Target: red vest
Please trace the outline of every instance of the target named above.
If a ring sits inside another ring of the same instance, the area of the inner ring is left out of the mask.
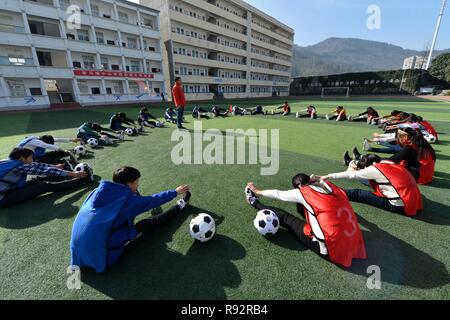
[[[407,216],[415,216],[417,212],[423,209],[422,195],[414,178],[408,170],[402,165],[389,162],[381,162],[374,165],[386,178],[396,191],[400,198],[404,204],[404,211]],[[378,196],[386,198],[386,196],[381,192],[379,183],[371,179],[370,183],[375,190],[374,194]]]
[[[421,185],[425,185],[430,184],[433,180],[434,175],[435,171],[435,162],[430,152],[425,151],[420,154],[420,167],[419,171],[420,175],[418,180],[417,183]]]
[[[311,238],[315,237],[325,243],[330,260],[335,263],[346,267],[350,267],[352,263],[352,259],[366,259],[367,257],[364,241],[356,216],[345,192],[328,181],[327,183],[333,190],[331,194],[326,194],[319,192],[309,186],[299,187],[300,191],[308,205],[310,210],[305,205],[305,214],[307,222],[304,228],[304,234]]]
[[[427,131],[431,134],[436,137],[437,141],[438,139],[438,134],[434,127],[427,121],[424,121],[420,122],[421,125],[426,128]]]

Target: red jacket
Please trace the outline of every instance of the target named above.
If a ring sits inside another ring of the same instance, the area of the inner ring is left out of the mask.
[[[329,257],[332,262],[342,265],[346,267],[350,267],[353,259],[366,259],[367,257],[363,236],[359,226],[357,217],[344,191],[328,181],[327,183],[333,190],[331,194],[326,194],[319,192],[308,186],[300,187],[301,194],[309,205],[311,212],[305,208],[305,214],[307,222],[304,228],[304,234],[310,238],[315,237],[320,241],[325,242]]]
[[[436,132],[435,128],[431,125],[431,123],[427,121],[423,121],[419,123],[428,130],[427,131],[431,134],[436,137],[437,141],[439,137],[437,130]]]
[[[183,87],[180,85],[176,83],[173,87],[172,91],[173,101],[176,107],[180,107],[184,108],[186,104],[185,93],[184,95]]]

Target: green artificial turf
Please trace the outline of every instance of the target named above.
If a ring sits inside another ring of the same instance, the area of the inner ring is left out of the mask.
[[[280,129],[280,170],[276,176],[261,176],[259,165],[172,165],[170,154],[175,142],[170,142],[173,128],[149,130],[146,135],[130,138],[116,147],[106,147],[95,152],[95,156],[84,161],[91,163],[97,176],[109,180],[113,170],[124,165],[134,166],[142,172],[141,193],[150,194],[188,183],[194,188],[191,207],[172,222],[156,231],[151,237],[104,274],[82,272],[82,290],[70,290],[66,287],[70,232],[78,209],[92,187],[63,194],[50,194],[7,210],[0,210],[0,299],[289,299],[448,299],[450,295],[449,275],[450,205],[450,104],[412,99],[354,99],[346,100],[291,100],[293,111],[304,109],[310,102],[316,105],[320,114],[330,111],[337,104],[345,105],[349,114],[362,112],[368,106],[373,106],[383,114],[398,109],[419,114],[430,120],[441,134],[441,142],[435,146],[438,156],[435,183],[422,188],[426,209],[414,219],[382,211],[360,204],[354,204],[364,236],[369,258],[364,261],[357,261],[347,270],[326,261],[307,250],[287,231],[282,230],[270,240],[261,237],[252,226],[256,212],[245,203],[243,192],[246,182],[251,181],[262,188],[289,189],[292,176],[300,172],[320,174],[342,171],[341,157],[344,151],[361,145],[363,138],[378,130],[363,123],[354,123],[277,117],[251,116],[203,121],[203,129]],[[111,107],[57,112],[37,112],[0,115],[0,158],[5,158],[12,147],[27,135],[48,133],[60,137],[75,136],[76,128],[84,121],[107,123],[111,114],[119,109]],[[216,237],[207,244],[195,243],[188,234],[189,220],[202,211],[214,216],[218,224]],[[381,268],[382,290],[368,290],[367,285],[367,268],[373,264]],[[236,102],[249,108],[258,104],[278,106],[282,100]],[[295,205],[263,200],[267,204],[295,213]],[[338,185],[344,187],[361,187],[358,182],[338,181]],[[139,108],[129,107],[126,111],[133,118]],[[192,129],[194,121],[188,114],[186,128]],[[151,110],[155,115],[162,116],[162,107]]]

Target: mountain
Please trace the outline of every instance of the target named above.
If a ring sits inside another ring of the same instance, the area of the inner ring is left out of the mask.
[[[335,74],[350,72],[379,71],[387,70],[402,69],[404,58],[414,55],[426,55],[426,52],[406,49],[398,46],[387,43],[351,38],[329,38],[314,45],[303,47],[296,45],[294,46],[293,67],[293,77]],[[448,48],[447,50],[435,51],[436,55],[450,51]]]

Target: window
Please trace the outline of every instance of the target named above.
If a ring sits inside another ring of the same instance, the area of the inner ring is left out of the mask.
[[[119,16],[119,20],[120,22],[129,23],[128,16],[128,14],[123,12],[119,12],[118,14]]]
[[[11,94],[11,96],[16,97],[21,97],[26,96],[26,92],[24,84],[25,83],[21,80],[8,80],[7,83],[9,87]]]
[[[102,44],[106,43],[105,42],[104,39],[104,35],[103,32],[96,32],[97,43]]]
[[[63,10],[66,10],[70,5],[70,0],[59,0],[60,6]]]
[[[96,5],[91,5],[91,12],[93,16],[97,17],[101,16],[99,14],[99,7]]]
[[[9,56],[9,62],[10,64],[19,66],[27,64],[26,63],[25,57],[24,59],[23,56]]]
[[[115,41],[113,40],[108,40],[105,42],[109,45],[115,45]]]
[[[138,94],[140,93],[139,86],[137,83],[133,82],[129,82],[129,93],[132,94]]]
[[[141,70],[140,66],[140,62],[137,60],[131,60],[130,63],[130,70],[133,72],[140,72]]]
[[[30,92],[30,95],[35,96],[41,96],[42,94],[41,88],[29,88]]]
[[[138,47],[136,38],[127,37],[127,41],[129,49],[130,48],[137,49]]]
[[[91,89],[91,93],[95,95],[101,94],[100,93],[100,88],[96,87],[92,87]]]
[[[73,68],[77,69],[81,69],[82,67],[81,63],[77,61],[73,61]]]
[[[113,70],[117,70],[115,71],[120,70],[120,66],[119,65],[111,64],[111,69]]]
[[[113,81],[113,85],[114,93],[117,94],[123,94],[123,86],[121,81]]]
[[[78,81],[78,87],[81,94],[87,94],[89,89],[87,83],[87,81]]]
[[[106,89],[106,93],[110,95],[112,94],[112,88],[108,87]]]
[[[107,57],[102,57],[100,58],[101,62],[101,66],[103,70],[109,70],[109,66],[108,59]]]
[[[78,40],[82,41],[86,41],[88,42],[90,41],[89,36],[89,32],[86,30],[79,29],[78,31],[77,29]]]
[[[75,35],[67,33],[67,35],[66,33],[67,39],[71,40],[75,40]]]
[[[37,51],[37,55],[40,67],[41,66],[52,66],[52,62],[51,53],[49,52],[45,52]]]
[[[95,69],[95,60],[93,56],[82,56],[82,58],[85,70],[86,69]]]

